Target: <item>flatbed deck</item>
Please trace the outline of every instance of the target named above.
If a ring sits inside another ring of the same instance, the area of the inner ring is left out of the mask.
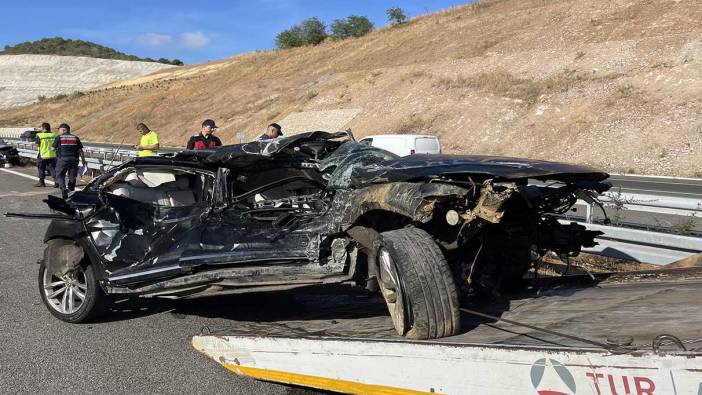
[[[645,395],[668,394],[702,395],[702,268],[596,276],[595,282],[577,278],[545,279],[527,292],[499,298],[477,310],[467,309],[461,335],[430,341],[409,341],[391,333],[389,318],[380,312],[385,307],[381,300],[317,300],[318,307],[294,321],[240,322],[222,333],[195,336],[192,341],[195,348],[236,374],[264,380],[348,393],[417,394],[451,393],[514,394],[537,393],[541,395],[586,394],[630,394]],[[297,301],[304,310],[306,296],[297,296]],[[659,335],[665,335],[669,343],[660,342]]]
[[[524,292],[497,297],[492,301],[470,308],[487,314],[553,331],[577,336],[603,343],[615,337],[631,336],[636,347],[649,347],[656,336],[663,334],[676,336],[689,348],[702,348],[702,268],[679,269],[611,274],[595,274],[596,282],[585,276],[541,279],[537,285]],[[381,296],[335,295],[297,292],[268,298],[265,303],[250,311],[244,307],[229,327],[206,328],[205,332],[219,335],[356,338],[405,340],[394,332],[384,301]],[[460,335],[434,340],[438,342],[456,343],[580,347],[588,344],[531,329],[468,314],[462,312],[462,326]],[[266,303],[280,303],[283,299],[288,306],[265,309]]]

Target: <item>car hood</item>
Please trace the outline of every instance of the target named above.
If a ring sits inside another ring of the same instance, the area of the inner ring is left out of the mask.
[[[505,157],[468,155],[412,155],[393,160],[388,160],[377,163],[355,168],[351,178],[352,185],[356,187],[375,183],[408,181],[419,179],[456,174],[469,175],[474,175],[480,178],[494,178],[506,180],[524,179],[551,180],[567,182],[584,180],[591,181],[602,181],[610,176],[606,173],[588,166],[529,159]]]

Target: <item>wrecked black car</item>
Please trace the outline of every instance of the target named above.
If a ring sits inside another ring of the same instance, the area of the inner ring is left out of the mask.
[[[21,161],[20,156],[16,148],[2,139],[0,139],[0,166],[3,166],[7,164],[12,165],[19,165]]]
[[[593,168],[541,161],[481,156],[419,155],[400,158],[384,150],[358,143],[343,133],[309,132],[288,137],[223,147],[208,151],[186,151],[170,156],[138,158],[103,174],[65,200],[50,196],[47,202],[53,219],[45,235],[46,248],[39,272],[39,287],[42,300],[53,315],[67,322],[85,322],[107,305],[108,295],[136,295],[144,297],[190,298],[217,294],[288,290],[301,287],[343,285],[356,286],[383,293],[397,333],[416,340],[454,335],[459,329],[459,293],[506,289],[519,282],[536,260],[549,250],[564,257],[578,254],[582,246],[593,246],[596,233],[575,224],[561,225],[553,215],[566,212],[579,198],[592,199],[610,187],[604,181],[608,175]]]

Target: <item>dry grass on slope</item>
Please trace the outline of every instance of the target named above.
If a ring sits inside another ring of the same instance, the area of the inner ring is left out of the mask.
[[[498,154],[562,160],[592,164],[609,170],[694,176],[691,164],[702,161],[702,24],[702,5],[698,1],[500,0],[459,7],[416,18],[403,26],[376,30],[365,37],[282,51],[253,52],[215,62],[176,69],[95,90],[73,100],[51,101],[18,109],[0,111],[1,126],[69,121],[88,139],[119,142],[125,137],[135,139],[134,124],[143,121],[160,132],[166,144],[181,145],[205,117],[217,119],[224,142],[234,142],[234,132],[244,129],[250,139],[259,134],[268,123],[282,119],[292,112],[356,108],[363,110],[349,123],[357,136],[391,132],[424,132],[439,135],[448,152]]]

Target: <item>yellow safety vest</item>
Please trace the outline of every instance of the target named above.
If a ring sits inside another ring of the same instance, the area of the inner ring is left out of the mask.
[[[40,132],[36,134],[37,139],[39,139],[39,155],[41,159],[47,159],[56,158],[57,156],[56,150],[52,147],[58,134],[53,132]]]
[[[159,139],[157,133],[151,131],[141,136],[140,145],[145,146],[149,146],[154,145],[159,143]],[[138,157],[150,156],[157,155],[157,151],[149,150],[138,150]]]

